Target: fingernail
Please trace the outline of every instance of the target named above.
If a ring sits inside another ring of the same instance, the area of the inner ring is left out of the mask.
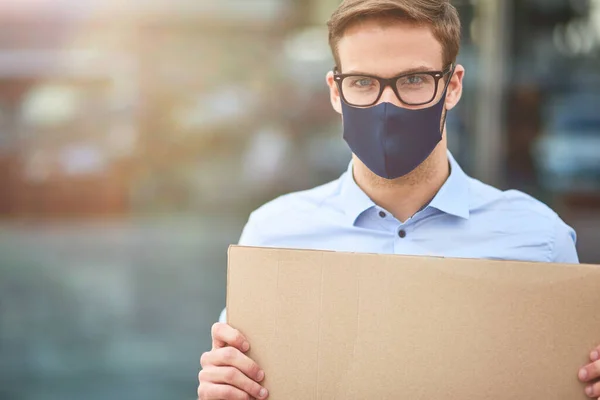
[[[264,388],[262,388],[259,393],[260,398],[266,398],[266,397],[268,393],[266,389]]]
[[[594,351],[591,353],[591,357],[592,361],[598,361],[600,358],[600,353],[598,351]]]
[[[593,394],[593,388],[590,384],[590,386],[587,386],[586,391],[587,395],[591,397]]]
[[[247,342],[244,342],[242,346],[242,350],[245,352],[249,351],[250,347],[250,346],[249,342],[245,341]]]
[[[258,375],[257,373],[257,378],[258,382],[262,381],[264,379],[265,375],[264,371],[259,371]]]
[[[587,378],[588,374],[587,370],[585,369],[581,369],[579,372],[579,377],[581,380],[585,380]]]

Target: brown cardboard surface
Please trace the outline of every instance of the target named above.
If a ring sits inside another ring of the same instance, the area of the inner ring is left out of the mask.
[[[357,400],[374,399],[515,400],[574,400],[587,398],[577,378],[578,369],[589,362],[589,352],[600,343],[600,266],[566,265],[417,257],[238,247],[233,245],[229,251],[227,299],[228,323],[246,335],[252,346],[249,354],[266,372],[265,386],[270,390],[272,400]]]

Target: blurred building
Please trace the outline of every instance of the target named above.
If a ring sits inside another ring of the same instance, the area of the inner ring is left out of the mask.
[[[119,214],[162,211],[201,211],[211,206],[229,204],[243,212],[279,193],[303,188],[334,178],[347,162],[348,153],[340,139],[339,119],[330,111],[323,76],[331,65],[324,23],[338,1],[297,1],[141,2],[59,1],[39,0],[35,2],[3,2],[0,40],[1,180],[6,190],[0,205],[0,213],[9,216]],[[464,101],[450,119],[452,149],[472,174],[498,186],[520,188],[553,201],[555,195],[571,197],[575,194],[597,199],[599,160],[592,150],[598,143],[598,123],[594,110],[600,90],[598,69],[599,35],[598,1],[555,0],[542,2],[532,0],[515,2],[456,2],[464,22],[464,41],[460,61],[467,66]]]
[[[4,2],[0,5],[2,25],[0,35],[1,182],[4,187],[0,215],[20,217],[113,214],[121,215],[143,211],[185,211],[206,200],[219,201],[228,191],[218,186],[236,184],[229,177],[239,165],[240,154],[262,121],[268,118],[262,110],[273,113],[282,81],[273,71],[282,38],[296,26],[292,6],[281,1],[164,2],[40,1],[32,2]]]

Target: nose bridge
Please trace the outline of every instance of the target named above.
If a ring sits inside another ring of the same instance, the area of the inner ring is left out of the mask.
[[[385,102],[394,104],[398,106],[402,106],[400,101],[396,95],[392,87],[393,83],[394,82],[387,82],[387,86],[384,89],[380,99],[378,103],[380,104]]]

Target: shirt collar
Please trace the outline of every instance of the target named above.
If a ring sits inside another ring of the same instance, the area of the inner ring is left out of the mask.
[[[468,177],[461,168],[450,152],[448,150],[448,157],[450,165],[450,176],[426,208],[431,207],[447,214],[466,219],[470,217],[469,196],[469,184]],[[356,183],[353,176],[353,164],[351,162],[346,173],[342,176],[341,189],[340,193],[342,202],[342,207],[350,224],[354,225],[359,216],[368,210],[376,206],[374,202],[364,193]]]
[[[341,188],[340,192],[341,198],[341,206],[348,220],[349,225],[354,225],[359,216],[366,211],[376,206],[375,204],[358,185],[357,185],[353,176],[353,164],[351,161],[347,171],[341,178]]]
[[[448,157],[450,164],[450,176],[430,203],[429,206],[445,213],[465,219],[469,219],[470,215],[469,181],[469,177],[465,173],[449,151],[448,152]]]

